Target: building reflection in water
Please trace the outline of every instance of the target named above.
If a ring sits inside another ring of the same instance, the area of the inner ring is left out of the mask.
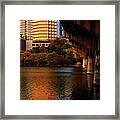
[[[95,100],[100,99],[100,94],[99,85],[95,86],[93,83],[93,76],[88,74],[85,73],[87,72],[83,72],[81,68],[73,67],[55,67],[53,68],[44,67],[40,68],[21,68],[21,74],[20,89],[21,93],[20,96],[21,100]]]

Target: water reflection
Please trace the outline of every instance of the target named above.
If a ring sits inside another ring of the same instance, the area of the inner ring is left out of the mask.
[[[20,96],[21,100],[62,100],[85,100],[100,99],[99,88],[99,86],[95,86],[91,83],[93,83],[93,76],[91,75],[87,75],[81,68],[71,67],[51,67],[53,68],[47,67],[40,67],[42,68],[36,67],[23,67],[21,68],[20,89],[21,93]]]

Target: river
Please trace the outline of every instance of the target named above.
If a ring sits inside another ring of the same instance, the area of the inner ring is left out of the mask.
[[[79,67],[21,67],[20,70],[20,99],[23,100],[99,100],[100,98],[100,86],[98,85],[93,85],[93,75],[89,75]]]

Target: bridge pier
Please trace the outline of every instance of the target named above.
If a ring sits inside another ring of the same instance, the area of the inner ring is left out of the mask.
[[[87,73],[89,74],[93,74],[93,65],[92,58],[88,57],[87,68]]]
[[[93,85],[94,84],[99,84],[100,80],[100,59],[99,55],[96,55],[95,58],[94,73]]]
[[[86,65],[86,59],[87,58],[83,57],[83,66],[82,64],[83,69],[87,69],[86,68],[87,63]]]

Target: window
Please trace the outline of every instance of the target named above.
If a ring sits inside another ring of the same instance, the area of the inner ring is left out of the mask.
[[[35,46],[35,44],[32,44],[32,46]]]
[[[42,46],[45,46],[45,44],[42,44]]]
[[[39,44],[36,44],[36,46],[39,46]]]

